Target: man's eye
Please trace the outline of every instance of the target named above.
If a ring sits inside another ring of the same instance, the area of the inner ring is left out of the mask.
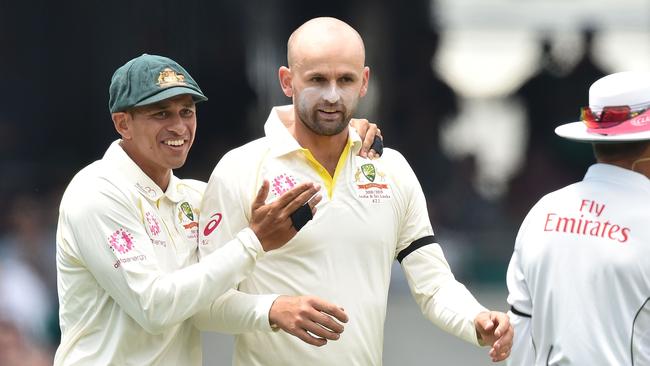
[[[181,116],[185,118],[186,118],[190,117],[194,115],[194,111],[191,109],[183,109],[181,112]]]
[[[349,83],[354,82],[354,79],[350,77],[344,77],[340,78],[340,81],[344,83]]]
[[[153,115],[154,118],[159,119],[165,119],[169,117],[169,112],[165,111],[161,111],[154,114]]]
[[[323,82],[325,79],[323,77],[319,76],[315,76],[311,78],[310,81],[317,83]]]

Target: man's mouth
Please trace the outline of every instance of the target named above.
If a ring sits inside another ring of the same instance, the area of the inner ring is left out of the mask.
[[[330,116],[334,116],[342,113],[340,110],[334,109],[318,109],[318,112],[324,114],[322,115]]]
[[[186,140],[182,139],[175,139],[173,140],[164,140],[162,143],[168,146],[175,147],[179,147],[184,145]]]

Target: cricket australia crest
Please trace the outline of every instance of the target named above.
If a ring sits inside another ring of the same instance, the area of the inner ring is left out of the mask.
[[[191,204],[186,201],[184,201],[177,205],[177,227],[184,235],[188,240],[198,242],[198,228],[199,226],[198,221],[198,217],[199,211],[197,208],[193,208]]]
[[[185,79],[184,75],[177,73],[170,68],[166,68],[159,73],[158,81],[157,84],[162,88],[166,88],[171,86],[186,85]]]
[[[353,188],[360,200],[372,203],[382,203],[392,198],[391,188],[385,173],[372,163],[366,163],[357,167],[354,176]]]

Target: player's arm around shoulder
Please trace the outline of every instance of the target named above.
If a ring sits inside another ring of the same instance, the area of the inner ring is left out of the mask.
[[[250,208],[256,193],[257,168],[241,147],[226,153],[213,170],[206,186],[200,208],[199,233],[199,251],[201,258],[222,246],[234,237],[238,232],[247,228],[250,215]]]

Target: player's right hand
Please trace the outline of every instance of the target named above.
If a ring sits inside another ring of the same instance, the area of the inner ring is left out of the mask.
[[[343,308],[337,306],[324,300],[314,296],[279,296],[272,305],[269,314],[269,321],[274,325],[288,333],[293,335],[307,343],[319,347],[327,344],[328,340],[338,340],[345,327],[341,323],[348,322],[348,317]]]
[[[252,205],[252,215],[249,226],[256,235],[265,251],[276,249],[282,246],[297,234],[297,230],[293,227],[290,215],[309,200],[309,205],[313,216],[316,211],[316,206],[322,198],[321,194],[316,195],[320,188],[319,184],[311,183],[302,183],[283,194],[278,199],[271,203],[265,205],[265,201],[269,192],[269,182],[265,180],[256,197]]]

